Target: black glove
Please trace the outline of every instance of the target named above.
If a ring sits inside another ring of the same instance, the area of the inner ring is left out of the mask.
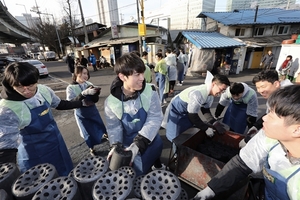
[[[91,86],[88,88],[92,88],[96,90],[96,93],[91,95],[86,96],[86,101],[90,101],[94,103],[97,103],[99,101],[99,97],[101,90],[101,88],[99,87]]]
[[[218,103],[217,107],[215,111],[215,117],[218,118],[221,114],[223,111],[225,107],[226,106],[224,106],[219,103]]]
[[[225,127],[218,121],[217,121],[213,123],[213,127],[216,131],[218,134],[224,134],[226,131]]]
[[[198,114],[199,113],[188,113],[188,117],[192,124],[196,125],[194,126],[204,131],[205,131],[210,127],[207,124],[202,121]]]
[[[135,143],[138,148],[140,153],[143,154],[146,150],[148,146],[151,141],[145,137],[141,135],[138,134],[135,138],[134,137],[133,143]]]
[[[257,118],[249,115],[247,115],[247,125],[249,129],[253,126],[256,121]]]

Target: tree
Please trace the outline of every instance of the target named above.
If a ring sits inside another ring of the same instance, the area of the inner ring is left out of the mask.
[[[56,29],[55,25],[51,22],[50,22],[49,18],[43,22],[41,21],[37,21],[31,29],[32,33],[38,40],[43,46],[48,46],[49,50],[52,50],[58,53],[59,52],[60,52],[59,48],[59,43],[58,38],[56,33]]]
[[[70,26],[68,26],[69,30],[69,36],[71,36],[72,37],[74,42],[74,46],[72,47],[76,47],[77,45],[76,40],[77,42],[75,35],[74,30],[79,24],[80,23],[76,20],[76,16],[78,16],[78,13],[77,15],[75,11],[74,13],[75,8],[74,10],[72,6],[74,3],[78,1],[72,0],[63,0],[62,5],[63,5],[63,9],[65,12],[68,19],[69,20],[64,22]]]

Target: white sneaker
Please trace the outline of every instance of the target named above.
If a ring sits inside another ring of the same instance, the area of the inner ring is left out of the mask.
[[[180,83],[175,84],[178,86],[182,86],[182,84]]]
[[[152,171],[157,170],[166,170],[166,166],[162,163],[161,165],[163,166],[159,168],[156,168],[154,165],[151,167]]]

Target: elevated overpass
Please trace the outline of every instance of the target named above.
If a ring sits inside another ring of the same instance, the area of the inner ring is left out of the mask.
[[[24,25],[12,16],[8,11],[6,5],[5,7],[1,1],[0,2],[0,43],[12,43],[17,45],[22,43],[31,42],[32,38],[31,36],[30,29]]]

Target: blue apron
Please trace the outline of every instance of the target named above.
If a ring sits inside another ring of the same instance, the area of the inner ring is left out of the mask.
[[[53,117],[49,103],[45,100],[44,104],[36,108],[30,109],[31,117],[31,123],[26,127],[20,131],[22,141],[18,148],[18,163],[20,170],[22,173],[34,166],[45,163],[49,163],[55,166],[57,171],[60,176],[67,176],[73,168],[73,164],[65,143],[61,134]]]
[[[84,107],[76,109],[75,112],[75,116],[82,135],[81,135],[85,140],[86,143],[89,148],[93,148],[96,145],[101,143],[102,137],[105,132],[106,134],[106,128],[98,111],[95,105],[92,106]],[[84,89],[79,85],[82,90]]]
[[[101,117],[95,105],[92,106],[86,107],[85,107],[78,109],[76,109],[75,113],[76,113],[75,117],[77,118],[78,124],[83,135],[82,136],[85,140],[86,143],[89,148],[93,148],[96,145],[101,143],[102,137],[105,132],[106,134],[106,129]]]
[[[178,97],[180,96],[176,96],[172,101],[172,103],[168,106],[172,106],[170,108],[168,119],[167,121],[166,134],[167,139],[172,142],[174,138],[175,138],[180,134],[190,128],[193,127],[193,123],[189,120],[188,116],[188,112],[187,109],[188,103],[183,101]]]
[[[159,72],[155,72],[155,80],[158,85],[159,82]]]
[[[138,131],[140,131],[145,123],[147,117],[147,113],[141,105],[141,107],[135,115],[131,116],[127,113],[124,113],[123,96],[122,94],[122,118],[121,118],[123,129],[123,145],[126,147],[130,146],[133,142],[133,139],[138,135]],[[157,134],[155,138],[153,140],[149,145],[146,150],[142,155],[138,153],[134,160],[133,165],[134,170],[137,174],[137,176],[147,174],[149,171],[151,167],[157,159],[159,159],[162,151],[163,145],[161,138],[159,134]],[[139,94],[139,98],[142,106],[142,102]]]
[[[270,167],[268,163],[268,160],[269,156],[268,156],[264,166],[263,168],[263,172],[265,183],[265,196],[266,200],[286,200],[290,199],[287,192],[287,184],[290,178],[300,171],[300,167],[290,175],[290,176],[286,178],[282,176],[278,173],[270,169]],[[271,151],[280,143],[278,143],[269,150]]]
[[[183,81],[184,77],[184,64],[179,62],[177,62],[177,80],[181,83]]]
[[[158,72],[157,74],[158,82],[159,95],[161,102],[162,105],[164,101],[164,93],[165,87],[166,75],[164,75]]]
[[[223,119],[223,123],[227,124],[233,131],[237,133],[244,134],[247,124],[247,116],[246,112],[247,108],[247,104],[242,103],[237,103],[231,102],[227,109]]]

